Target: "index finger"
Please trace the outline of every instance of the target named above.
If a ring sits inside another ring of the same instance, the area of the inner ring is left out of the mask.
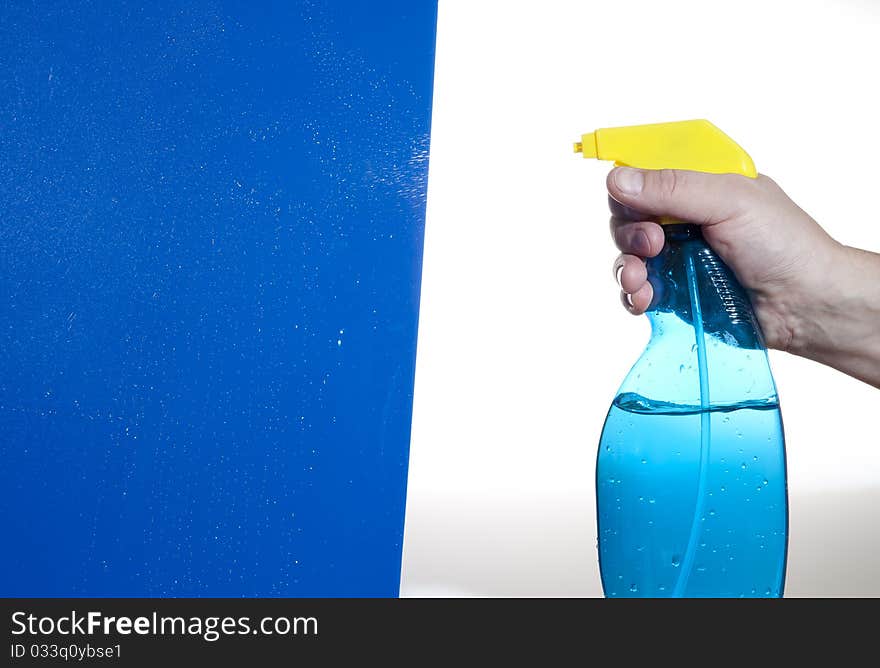
[[[625,221],[651,221],[656,220],[656,217],[646,213],[641,212],[618,201],[608,194],[608,202],[609,208],[614,218]]]

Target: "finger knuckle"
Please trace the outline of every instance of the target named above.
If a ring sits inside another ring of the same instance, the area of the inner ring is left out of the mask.
[[[758,181],[760,180],[736,174],[725,175],[727,180],[726,189],[729,194],[729,198],[728,203],[732,210],[733,215],[744,213],[754,207],[755,201],[761,196],[761,190],[766,186]]]
[[[656,171],[656,188],[659,195],[665,198],[673,198],[682,185],[684,177],[682,173],[674,169],[661,169]]]
[[[759,174],[757,178],[753,180],[758,186],[765,190],[772,191],[778,191],[782,189],[775,180],[768,176],[763,174]]]

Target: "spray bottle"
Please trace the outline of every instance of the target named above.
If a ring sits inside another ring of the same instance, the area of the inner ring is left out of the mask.
[[[705,242],[699,226],[664,218],[665,244],[661,254],[646,261],[654,296],[647,313],[653,331],[646,348],[626,377],[612,403],[600,439],[596,477],[599,562],[606,597],[782,597],[785,574],[788,524],[784,436],[777,394],[761,332],[748,296],[734,275]],[[574,149],[585,156],[645,169],[671,168],[757,177],[753,161],[742,148],[707,120],[601,129],[583,136]]]

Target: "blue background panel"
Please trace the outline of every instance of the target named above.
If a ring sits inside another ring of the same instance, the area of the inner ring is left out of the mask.
[[[0,14],[0,325],[0,509],[5,537],[0,560],[0,595],[397,595],[399,580],[427,177],[436,2],[336,2],[37,3],[9,1]]]

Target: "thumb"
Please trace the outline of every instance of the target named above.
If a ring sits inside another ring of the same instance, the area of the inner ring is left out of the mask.
[[[744,203],[752,199],[754,180],[737,174],[713,174],[694,171],[671,169],[651,170],[626,167],[617,167],[610,172],[607,179],[607,187],[610,195],[620,203],[644,213],[656,216],[667,216],[687,222],[699,224],[711,224],[732,218],[744,209]]]

